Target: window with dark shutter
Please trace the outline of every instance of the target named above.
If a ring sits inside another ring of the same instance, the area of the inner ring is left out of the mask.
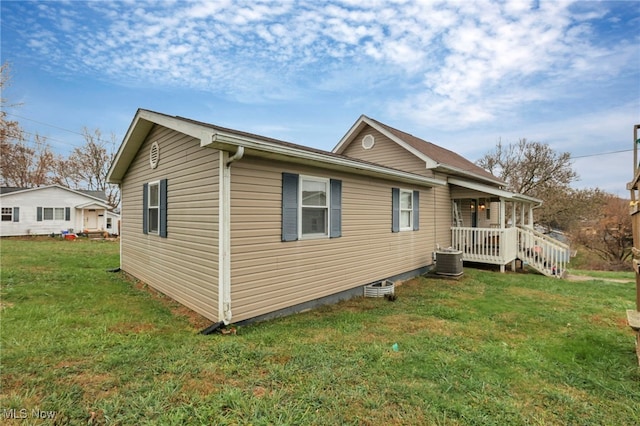
[[[400,231],[400,188],[392,188],[392,232],[396,233]]]
[[[338,238],[342,236],[342,180],[305,176],[283,172],[282,177],[282,241],[293,241],[303,238]]]
[[[146,183],[144,184],[143,185],[143,209],[142,213],[143,225],[143,232],[144,234],[148,234],[148,184]]]
[[[419,191],[415,190],[417,191],[413,191],[413,205],[412,203],[413,211],[413,230],[415,231],[419,230]]]
[[[168,192],[167,187],[167,179],[161,179],[159,186],[159,236],[165,238],[167,237],[167,196]]]
[[[340,180],[331,179],[330,184],[330,238],[336,238],[341,237],[341,215],[342,199],[341,195],[342,181]]]
[[[419,230],[419,191],[414,191],[397,188],[392,188],[392,232],[396,233],[402,231]]]
[[[298,185],[299,175],[288,173],[282,173],[282,241],[294,241],[298,239]]]

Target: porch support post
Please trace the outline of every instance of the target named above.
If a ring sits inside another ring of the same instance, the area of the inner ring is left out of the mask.
[[[523,226],[525,225],[525,208],[526,206],[524,202],[522,203],[521,204],[521,214],[520,225]]]
[[[531,204],[529,206],[529,215],[528,226],[533,229],[533,208]]]
[[[512,227],[515,227],[516,225],[516,205],[517,205],[515,201],[513,202],[512,203]]]
[[[506,228],[505,227],[506,205],[506,204],[503,198],[500,198],[499,220],[499,221],[500,227],[502,229]]]

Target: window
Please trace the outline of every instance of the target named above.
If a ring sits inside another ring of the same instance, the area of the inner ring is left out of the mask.
[[[392,188],[392,232],[408,231],[412,230],[415,231],[419,230],[419,191],[414,191],[396,188]]]
[[[411,191],[400,189],[400,230],[413,230],[413,222],[412,218],[413,214],[413,192]]]
[[[341,188],[343,183],[339,180],[308,176],[301,176],[297,174],[283,173],[282,188],[282,241],[293,241],[308,238],[335,238],[341,236]]]
[[[148,234],[155,234],[165,238],[167,237],[167,178],[162,180],[145,184],[143,186],[143,233]]]
[[[4,222],[9,222],[13,221],[13,208],[11,207],[2,207],[1,210],[1,221]]]
[[[112,218],[109,218],[109,216],[106,220],[106,228],[108,229],[112,229]]]
[[[70,207],[59,208],[57,207],[37,207],[37,221],[70,221]]]
[[[328,187],[329,183],[328,179],[323,179],[307,177],[300,177],[301,196],[300,221],[301,226],[300,233],[301,237],[310,236],[328,236],[328,223],[329,219],[328,214],[328,194],[329,192]]]
[[[148,225],[147,232],[157,234],[159,227],[159,182],[154,183],[150,183],[148,187],[148,206],[147,210],[148,218]]]

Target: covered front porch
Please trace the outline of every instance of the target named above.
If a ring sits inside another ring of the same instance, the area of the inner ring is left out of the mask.
[[[498,265],[503,273],[509,263],[514,271],[518,260],[532,267],[544,275],[560,277],[565,274],[569,256],[569,246],[533,229],[533,210],[541,205],[541,200],[519,194],[513,193],[486,185],[450,178],[452,206],[452,248],[463,252],[463,261],[483,263]]]

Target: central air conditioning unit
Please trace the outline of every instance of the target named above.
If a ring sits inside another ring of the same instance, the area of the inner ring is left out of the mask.
[[[463,274],[463,257],[462,259],[463,252],[455,250],[440,250],[435,252],[436,256],[436,274],[452,276],[459,276]]]

